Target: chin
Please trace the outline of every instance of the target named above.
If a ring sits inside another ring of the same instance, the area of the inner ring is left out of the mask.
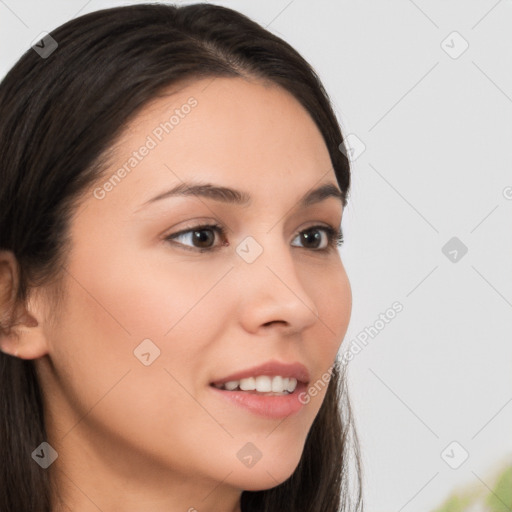
[[[231,474],[229,478],[231,484],[243,490],[250,491],[258,491],[270,489],[279,485],[289,479],[296,469],[299,461],[292,460],[286,461],[281,460],[273,462],[268,460],[265,465],[261,459],[256,465],[251,468],[245,468]]]

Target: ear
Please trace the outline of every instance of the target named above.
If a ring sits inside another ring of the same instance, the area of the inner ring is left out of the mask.
[[[43,308],[44,304],[41,300],[37,300],[35,290],[30,295],[29,303],[31,307],[27,308],[24,304],[15,303],[19,285],[19,267],[14,254],[10,251],[0,250],[0,349],[5,353],[24,359],[35,359],[43,356],[48,353],[47,340],[43,328],[44,323]]]

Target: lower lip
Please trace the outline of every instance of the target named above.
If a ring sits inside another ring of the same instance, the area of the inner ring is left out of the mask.
[[[306,390],[307,386],[305,383],[298,382],[296,388],[293,393],[277,396],[273,396],[261,394],[255,394],[243,391],[231,391],[220,389],[210,385],[210,388],[236,405],[246,409],[255,414],[269,418],[276,419],[282,418],[296,413],[301,410],[304,405],[299,399],[299,395]]]

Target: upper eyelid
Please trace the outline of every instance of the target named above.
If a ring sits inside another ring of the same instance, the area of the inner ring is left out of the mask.
[[[199,223],[175,232],[170,233],[164,236],[164,238],[186,234],[191,231],[203,229],[210,229],[217,232],[223,232],[227,234],[233,234],[235,231],[225,225],[218,223],[212,221],[212,222]],[[323,224],[318,221],[312,221],[311,220],[312,224],[295,231],[294,236],[306,230],[313,228],[337,229],[340,229],[340,225],[335,225],[328,223]]]

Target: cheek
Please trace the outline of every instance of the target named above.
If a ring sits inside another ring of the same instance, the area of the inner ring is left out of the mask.
[[[320,271],[317,275],[309,272],[305,278],[306,288],[316,305],[319,317],[316,328],[325,342],[320,345],[325,348],[327,353],[334,358],[337,351],[341,345],[349,324],[352,308],[352,294],[349,280],[342,263],[338,261],[332,265],[328,266]]]
[[[194,336],[194,308],[205,291],[205,283],[168,268],[157,269],[140,261],[122,260],[119,254],[112,255],[110,260],[108,256],[96,259],[90,258],[87,266],[77,261],[70,268],[66,314],[60,320],[59,331],[54,333],[54,356],[58,371],[75,395],[73,402],[81,403],[85,411],[93,405],[123,377],[122,383],[111,394],[126,392],[135,398],[139,390],[171,389],[168,384],[173,381],[164,368],[172,373],[174,368],[180,368],[183,375],[191,373],[190,369],[201,347],[201,338]],[[159,404],[152,403],[152,392],[144,401],[144,407],[159,409]],[[128,382],[133,379],[140,382],[132,390]],[[204,317],[208,310],[201,310]]]
[[[188,465],[187,442],[182,449],[176,446],[176,440],[199,439],[204,435],[204,422],[210,418],[191,396],[196,396],[203,383],[201,373],[205,349],[215,324],[224,325],[214,315],[213,300],[219,301],[220,295],[215,294],[200,300],[218,279],[214,275],[205,280],[178,272],[158,273],[153,268],[135,272],[127,266],[118,265],[115,272],[97,272],[85,281],[76,268],[71,270],[76,280],[70,280],[67,315],[61,321],[52,355],[66,401],[71,407],[72,415],[60,415],[58,420],[64,432],[74,432],[66,440],[67,445],[76,441],[79,430],[87,428],[108,437],[111,441],[115,438],[130,444],[134,452],[152,453],[154,457],[171,458],[181,465]],[[143,340],[150,340],[138,354],[133,354]],[[144,353],[149,353],[150,365],[143,365]],[[218,427],[210,419],[214,440]],[[86,283],[87,291],[79,283]],[[71,430],[78,423],[80,428]]]
[[[323,268],[316,274],[309,272],[303,276],[304,287],[313,299],[318,311],[319,319],[314,328],[305,339],[309,361],[314,362],[315,371],[308,388],[300,400],[304,402],[312,423],[324,400],[330,380],[330,373],[337,354],[341,346],[349,324],[352,306],[352,294],[349,280],[343,265],[339,261],[331,266]]]
[[[341,344],[346,333],[350,320],[352,309],[352,293],[350,283],[347,275],[343,266],[341,266],[341,270],[332,276],[332,285],[330,305],[326,306],[333,330],[338,334],[338,349]]]
[[[146,252],[133,249],[130,252],[138,257],[123,258],[121,254],[109,261],[103,260],[101,266],[96,273],[87,280],[89,294],[98,301],[91,304],[92,309],[98,310],[94,313],[102,318],[95,326],[100,330],[115,332],[121,337],[128,337],[131,346],[147,338],[164,341],[164,345],[176,335],[183,325],[188,324],[202,298],[214,284],[216,279],[210,271],[201,273],[200,266],[187,268],[194,270],[184,270],[184,266],[170,258],[162,257],[160,251],[153,250],[156,256],[151,257],[151,251]],[[99,302],[104,308],[98,308]]]
[[[169,259],[161,258],[148,265],[125,262],[124,269],[120,270],[118,281],[108,293],[113,294],[112,300],[116,300],[119,307],[119,316],[131,332],[130,351],[139,351],[138,346],[142,341],[151,349],[154,342],[156,352],[160,352],[154,364],[168,370],[190,386],[194,386],[194,379],[201,375],[205,351],[217,332],[222,338],[223,312],[227,307],[222,302],[219,290],[225,289],[225,282],[216,288],[216,283],[226,270],[213,272],[204,265],[187,265]],[[130,275],[129,279],[123,279],[123,275]]]

